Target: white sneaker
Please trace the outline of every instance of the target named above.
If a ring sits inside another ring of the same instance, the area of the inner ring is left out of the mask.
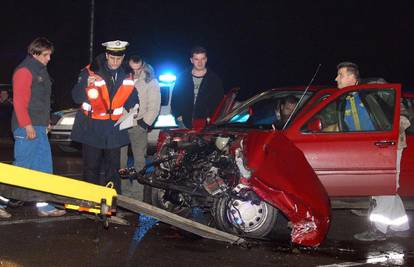
[[[37,212],[39,217],[57,217],[62,216],[66,214],[66,212],[65,210],[53,209],[55,210],[47,211],[38,210],[38,212]]]
[[[5,210],[4,208],[0,208],[0,218],[10,218],[12,215]]]
[[[364,232],[355,234],[354,237],[356,239],[360,241],[382,241],[386,240],[387,236],[381,232],[375,229],[370,229]]]

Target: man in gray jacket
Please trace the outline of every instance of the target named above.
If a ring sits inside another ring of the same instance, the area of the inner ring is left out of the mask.
[[[152,67],[141,59],[138,55],[132,55],[129,60],[129,66],[133,69],[135,88],[138,93],[139,105],[138,112],[134,121],[134,126],[128,130],[132,150],[134,159],[134,168],[138,171],[142,170],[145,166],[145,157],[147,152],[148,136],[148,130],[158,116],[160,109],[161,96],[160,95],[160,88]],[[126,185],[127,182],[123,182],[124,195],[130,191],[134,192],[137,185],[135,180],[132,185]],[[127,157],[127,147],[123,147],[121,155],[121,167],[126,167]]]
[[[159,113],[160,109],[160,103],[161,99],[160,92],[160,88],[157,80],[155,77],[153,69],[150,65],[146,63],[137,55],[134,55],[130,57],[129,63],[134,72],[134,76],[135,88],[138,93],[139,103],[139,107],[135,126],[128,130],[132,150],[134,158],[134,166],[137,171],[140,171],[145,165],[145,159],[147,144],[148,129],[153,124]]]

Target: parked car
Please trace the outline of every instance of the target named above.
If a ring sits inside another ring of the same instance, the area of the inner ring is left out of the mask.
[[[321,87],[312,87],[307,90],[303,87],[280,88],[261,93],[231,109],[233,97],[227,96],[226,104],[219,107],[229,112],[217,111],[218,117],[212,120],[210,125],[201,130],[171,130],[162,133],[158,142],[154,173],[137,176],[138,180],[150,188],[146,193],[145,199],[152,204],[184,216],[189,215],[196,206],[212,216],[216,228],[245,237],[264,238],[275,229],[278,218],[285,217],[292,223],[291,242],[315,247],[323,241],[328,231],[330,222],[330,199],[338,197],[352,198],[375,195],[391,195],[397,193],[403,196],[414,196],[414,127],[407,129],[407,147],[404,151],[401,164],[400,185],[398,189],[396,178],[396,160],[400,113],[400,98],[407,107],[413,125],[414,111],[414,94],[401,94],[401,84],[367,84],[340,89]],[[347,98],[359,95],[369,114],[369,119],[374,126],[373,130],[352,130],[347,126],[344,117]],[[302,100],[286,124],[278,123],[278,113],[282,99],[289,95],[293,95]]]
[[[170,105],[171,99],[171,95],[175,82],[175,76],[171,74],[164,74],[159,76],[159,81],[161,93],[161,106],[160,113],[148,135],[149,153],[153,152],[158,139],[159,131],[166,128],[176,128],[177,126],[174,118],[171,114],[171,109]],[[50,132],[49,141],[53,144],[58,145],[60,149],[66,152],[74,152],[80,150],[80,145],[72,141],[70,137],[78,107],[69,109],[53,112],[51,116],[52,127]]]

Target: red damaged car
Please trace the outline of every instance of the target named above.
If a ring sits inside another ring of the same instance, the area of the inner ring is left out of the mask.
[[[334,88],[312,87],[307,90],[303,87],[278,88],[261,93],[231,109],[234,96],[229,94],[210,123],[203,130],[171,130],[160,135],[153,173],[139,178],[140,182],[150,186],[151,190],[146,192],[147,200],[158,206],[184,216],[189,216],[196,207],[211,215],[213,225],[219,229],[245,237],[264,238],[274,230],[279,216],[286,217],[291,223],[291,240],[295,243],[308,246],[317,246],[323,241],[328,231],[330,222],[330,197],[356,197],[376,195],[388,195],[397,193],[396,160],[401,101],[406,105],[410,116],[414,117],[414,97],[401,93],[401,84],[369,84],[339,89]],[[414,196],[414,127],[407,129],[407,147],[403,154],[398,193],[403,196]],[[345,117],[351,112],[346,104],[347,98],[358,95],[367,111],[365,118],[360,118],[361,123],[369,122],[372,126],[370,130],[350,130]],[[281,103],[292,96],[298,101],[290,117],[282,121]]]

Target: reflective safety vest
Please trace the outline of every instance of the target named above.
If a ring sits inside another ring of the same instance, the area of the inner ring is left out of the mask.
[[[122,115],[124,110],[123,106],[130,95],[134,89],[134,83],[132,75],[124,79],[122,85],[118,89],[111,102],[105,80],[98,75],[91,71],[88,64],[86,68],[88,72],[90,77],[94,78],[94,81],[91,81],[86,88],[86,93],[89,103],[84,102],[81,107],[85,115],[89,116],[93,119],[106,120],[111,119],[115,121],[119,119]]]
[[[346,97],[346,104],[345,109],[344,120],[348,127],[350,131],[370,131],[375,130],[375,127],[364,104],[363,104],[359,95],[351,95]]]

